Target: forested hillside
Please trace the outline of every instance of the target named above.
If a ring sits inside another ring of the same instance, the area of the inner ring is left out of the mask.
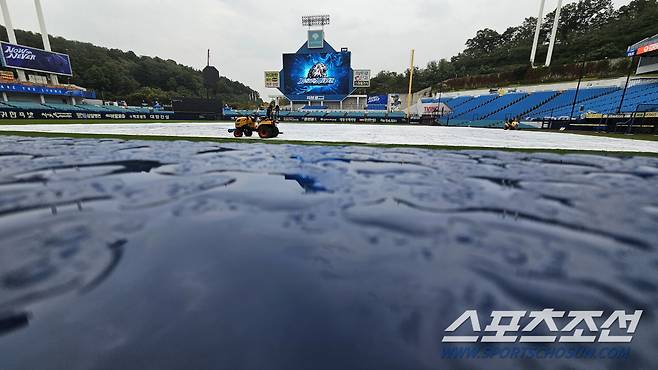
[[[503,83],[514,83],[529,79],[540,82],[570,78],[573,67],[564,65],[575,64],[584,59],[590,61],[604,61],[624,57],[627,46],[658,33],[658,0],[634,0],[628,5],[615,9],[611,0],[583,0],[564,6],[553,61],[553,68],[546,70],[531,70],[529,60],[537,17],[527,17],[521,25],[510,27],[501,32],[493,29],[479,30],[474,37],[466,41],[466,49],[449,60],[445,59],[430,62],[426,67],[415,69],[414,87],[416,91],[445,82],[448,87],[477,87],[478,80],[475,76],[493,74]],[[371,93],[403,92],[407,91],[409,70],[402,73],[382,71],[372,81]],[[546,57],[549,37],[555,15],[554,11],[546,15],[542,29],[540,46],[537,58],[538,64],[542,64]],[[611,74],[624,74],[625,64],[611,63],[607,71],[600,62],[590,64],[597,66],[596,71],[606,71]],[[491,79],[483,78],[481,83],[486,83]],[[456,78],[458,83],[448,83]],[[561,75],[563,68],[566,75]]]
[[[75,75],[69,80],[61,80],[96,90],[99,97],[106,99],[125,99],[131,104],[139,104],[144,100],[150,102],[156,99],[166,103],[173,96],[205,96],[201,72],[171,60],[164,60],[158,57],[138,56],[134,52],[100,47],[89,43],[79,42],[51,36],[51,43],[54,51],[65,53],[70,55]],[[257,92],[241,83],[222,76],[217,87],[218,96],[225,102],[237,106],[256,105],[250,99]],[[39,48],[43,47],[40,34],[18,30],[16,34],[18,43]],[[5,28],[1,27],[0,36],[4,42],[8,40]]]

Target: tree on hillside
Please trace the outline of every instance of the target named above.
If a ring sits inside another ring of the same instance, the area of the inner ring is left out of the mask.
[[[179,64],[172,60],[166,60],[157,57],[137,56],[134,52],[100,47],[87,43],[67,40],[62,37],[51,37],[51,43],[54,51],[69,54],[74,71],[73,77],[68,82],[95,90],[106,100],[125,99],[131,104],[152,103],[156,98],[162,103],[167,102],[173,97],[198,97],[205,96],[201,71]],[[221,76],[217,89],[218,95],[225,103],[242,106],[256,106],[259,102],[253,102],[250,98],[258,93],[242,83]],[[40,34],[17,30],[16,33],[19,44],[40,48],[42,43]],[[0,39],[7,40],[6,30],[3,26],[0,30]]]
[[[475,37],[466,41],[466,50],[463,52],[468,55],[475,55],[481,53],[488,53],[493,51],[499,47],[503,44],[503,38],[499,33],[492,29],[486,28],[486,29],[478,31]]]
[[[615,10],[611,0],[581,0],[574,3],[568,4],[563,8],[554,58],[554,66],[576,63],[583,58],[594,61],[620,58],[624,58],[627,46],[657,33],[656,24],[658,17],[658,0],[633,0],[627,5]],[[474,37],[467,40],[464,51],[443,62],[442,67],[438,68],[441,62],[429,62],[426,68],[419,69],[414,91],[418,91],[430,86],[435,86],[447,79],[498,73],[513,76],[521,81],[527,74],[536,75],[529,66],[529,57],[536,25],[536,18],[527,17],[521,25],[509,27],[502,33],[488,28],[478,31]],[[379,73],[373,78],[372,85],[378,93],[387,92],[406,93],[406,85],[399,80],[405,75],[393,72]],[[555,14],[554,10],[545,17],[540,36],[541,43],[538,52],[538,60],[545,56]],[[625,64],[618,64],[616,69],[610,69],[609,73],[625,74]]]

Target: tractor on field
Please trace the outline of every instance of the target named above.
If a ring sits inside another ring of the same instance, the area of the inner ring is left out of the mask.
[[[235,125],[235,129],[230,129],[228,133],[233,133],[234,137],[239,138],[244,136],[251,137],[255,131],[261,138],[265,139],[270,138],[276,138],[280,133],[279,129],[278,129],[276,120],[268,118],[261,120],[255,116],[249,116],[245,117],[236,118]]]

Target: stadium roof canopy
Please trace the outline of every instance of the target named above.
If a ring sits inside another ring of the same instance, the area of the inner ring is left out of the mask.
[[[641,56],[649,54],[658,51],[658,34],[653,36],[645,39],[631,46],[627,50],[627,54],[629,57],[636,56]]]

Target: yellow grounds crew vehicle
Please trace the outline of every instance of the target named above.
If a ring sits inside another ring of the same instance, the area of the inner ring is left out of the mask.
[[[271,138],[275,138],[281,133],[277,126],[277,121],[267,118],[261,120],[255,116],[249,116],[245,117],[236,118],[235,125],[235,129],[230,129],[228,133],[233,133],[234,137],[239,138],[244,136],[251,137],[255,131],[258,133],[259,137],[264,139]]]
[[[519,123],[517,119],[512,119],[514,120],[506,120],[504,124],[504,129],[507,130],[518,130],[519,128]]]

